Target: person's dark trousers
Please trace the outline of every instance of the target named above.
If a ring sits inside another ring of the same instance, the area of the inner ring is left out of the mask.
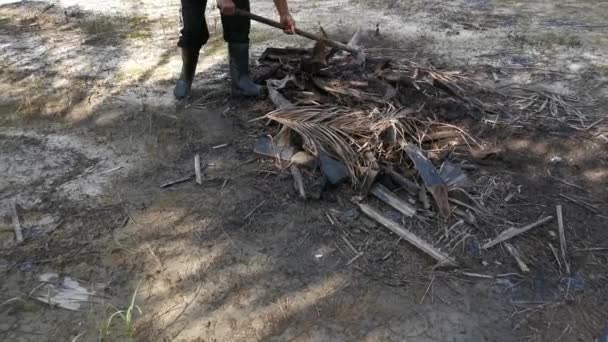
[[[183,65],[181,74],[175,88],[174,93],[177,98],[184,98],[190,96],[191,88],[201,47],[209,40],[209,33],[205,17],[206,0],[181,0],[183,28],[180,33],[178,45],[182,50]],[[245,17],[237,16],[221,16],[224,34],[224,39],[229,45],[231,73],[233,91],[249,96],[257,96],[260,92],[260,88],[249,79],[248,70],[250,19]],[[249,11],[250,7],[249,0],[233,0],[237,8]]]

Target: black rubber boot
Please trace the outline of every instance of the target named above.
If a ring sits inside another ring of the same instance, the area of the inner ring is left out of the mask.
[[[232,94],[236,96],[256,97],[260,97],[263,95],[263,91],[262,87],[254,83],[249,76],[249,43],[228,43],[232,90]]]
[[[174,89],[174,94],[177,99],[184,99],[190,97],[192,84],[196,70],[197,65],[199,56],[199,52],[197,51],[181,48],[182,60],[182,68],[180,76],[178,80]]]

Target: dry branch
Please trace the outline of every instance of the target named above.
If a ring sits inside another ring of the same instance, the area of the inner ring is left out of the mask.
[[[566,246],[566,241],[564,227],[563,219],[562,206],[558,204],[556,207],[558,228],[560,243],[561,254],[566,270],[567,274],[570,274],[570,267],[569,263],[567,259]]]
[[[371,190],[370,192],[375,196],[385,203],[392,207],[407,217],[413,217],[416,213],[416,209],[407,203],[403,201],[395,195],[389,190],[380,184],[376,184]]]
[[[518,250],[511,244],[507,242],[504,243],[504,244],[507,250],[515,260],[518,265],[518,266],[523,273],[527,273],[531,270],[529,268],[522,259],[520,254]]]
[[[514,228],[512,227],[506,230],[499,234],[496,238],[482,246],[482,249],[487,249],[507,240],[524,233],[531,229],[543,224],[553,219],[553,216],[549,216],[521,228]]]
[[[409,193],[412,195],[417,195],[420,190],[420,188],[417,184],[398,173],[392,169],[388,168],[384,168],[385,172],[389,175],[392,180],[398,184],[403,188]]]
[[[162,184],[160,187],[163,188],[169,187],[176,184],[182,183],[191,179],[194,177],[195,177],[195,173],[191,173],[181,178]]]
[[[457,264],[451,257],[435,248],[398,224],[387,218],[371,206],[365,204],[359,203],[359,207],[361,211],[407,241],[439,262],[439,265],[444,266],[457,266]]]

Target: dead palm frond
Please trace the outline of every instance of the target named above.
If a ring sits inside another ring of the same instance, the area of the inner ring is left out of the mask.
[[[359,185],[363,170],[369,161],[362,152],[372,152],[377,159],[381,159],[395,149],[403,145],[403,141],[413,141],[412,137],[417,136],[416,127],[411,116],[411,111],[398,110],[390,106],[383,109],[373,108],[357,108],[322,106],[307,106],[279,109],[267,114],[266,118],[273,120],[293,130],[302,136],[304,143],[304,148],[316,156],[321,152],[326,152],[344,162],[348,169],[354,185]],[[383,134],[389,130],[393,131],[393,143],[383,143]]]

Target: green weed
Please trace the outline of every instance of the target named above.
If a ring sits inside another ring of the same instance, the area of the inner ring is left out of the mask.
[[[136,309],[140,316],[143,314],[141,308],[135,304],[135,301],[139,287],[139,283],[135,290],[131,299],[130,305],[124,310],[120,310],[115,307],[116,311],[110,315],[100,332],[100,342],[107,341],[112,332],[112,324],[113,320],[117,317],[121,319],[123,324],[124,332],[125,335],[130,338],[133,336],[134,329],[134,312]]]

